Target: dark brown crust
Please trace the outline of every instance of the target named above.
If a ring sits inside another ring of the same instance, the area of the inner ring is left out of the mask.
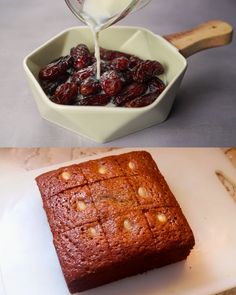
[[[98,213],[99,219],[102,220],[109,218],[111,216],[116,216],[121,214],[127,212],[134,210],[138,205],[138,203],[136,199],[135,194],[126,177],[119,177],[116,178],[105,180],[91,184],[90,188],[94,203]]]
[[[87,182],[79,166],[80,165],[70,165],[72,166],[63,167],[59,169],[45,173],[37,177],[36,179],[41,195],[43,195],[48,198],[65,190],[68,189],[82,185],[85,185]],[[71,176],[70,180],[68,181],[63,180],[62,176],[64,172],[68,172],[72,175]]]
[[[36,178],[37,183],[42,196],[44,206],[53,236],[53,240],[65,278],[71,293],[82,291],[129,276],[144,272],[151,269],[186,259],[194,245],[194,239],[192,231],[175,198],[150,154],[144,151],[138,151],[116,156],[112,156],[62,168],[41,175]]]
[[[44,208],[47,213],[48,221],[51,227],[55,232],[62,233],[69,230],[82,225],[93,222],[98,221],[97,211],[91,197],[90,191],[87,185],[67,190],[60,193],[49,198],[43,196]],[[83,210],[80,210],[79,206],[83,206]]]

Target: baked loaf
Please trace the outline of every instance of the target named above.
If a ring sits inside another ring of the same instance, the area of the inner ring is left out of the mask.
[[[71,293],[82,291],[129,276],[144,272],[151,269],[186,259],[194,245],[194,239],[193,234],[177,202],[160,172],[150,154],[144,151],[137,151],[115,156],[108,157],[62,168],[41,175],[36,178],[37,183],[42,196],[44,207],[53,236],[53,240],[68,287]]]

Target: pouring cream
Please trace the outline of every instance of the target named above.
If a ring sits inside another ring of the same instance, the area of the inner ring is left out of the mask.
[[[119,17],[122,12],[131,4],[132,0],[93,0],[83,0],[85,1],[80,1],[80,5],[82,5],[80,12],[80,15],[91,29],[93,34],[94,41],[95,47],[95,56],[97,63],[97,79],[100,79],[100,64],[101,60],[100,59],[99,36],[99,32],[103,29],[104,25],[110,21],[113,21],[116,16]]]
[[[107,23],[110,20],[117,16],[122,12],[131,4],[132,0],[84,0],[82,6],[81,15],[84,17],[89,18],[93,25],[97,32],[98,31],[99,31],[103,25]]]

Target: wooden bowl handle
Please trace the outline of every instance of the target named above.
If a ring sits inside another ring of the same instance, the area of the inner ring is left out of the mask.
[[[232,41],[233,35],[233,29],[231,25],[223,21],[219,20],[211,20],[191,30],[164,36],[165,40],[166,39],[176,47],[184,57],[188,57],[200,51],[210,48],[221,46],[228,44]]]

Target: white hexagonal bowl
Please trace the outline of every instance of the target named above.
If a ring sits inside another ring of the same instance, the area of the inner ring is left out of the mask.
[[[50,101],[42,89],[38,81],[38,74],[40,69],[51,61],[61,56],[69,53],[71,47],[75,46],[79,43],[85,43],[93,51],[94,45],[92,35],[88,27],[72,27],[62,32],[28,55],[24,60],[23,64],[26,75],[39,111],[41,115],[44,119],[101,143],[107,142],[164,121],[167,117],[170,111],[187,66],[186,60],[178,51],[178,50],[165,39],[145,29],[137,27],[119,27],[115,26],[100,32],[100,46],[109,49],[122,51],[139,56],[144,59],[158,60],[165,66],[165,73],[162,78],[167,84],[165,91],[160,95],[154,103],[146,107],[134,109],[126,108],[87,106],[73,106],[59,105]]]

